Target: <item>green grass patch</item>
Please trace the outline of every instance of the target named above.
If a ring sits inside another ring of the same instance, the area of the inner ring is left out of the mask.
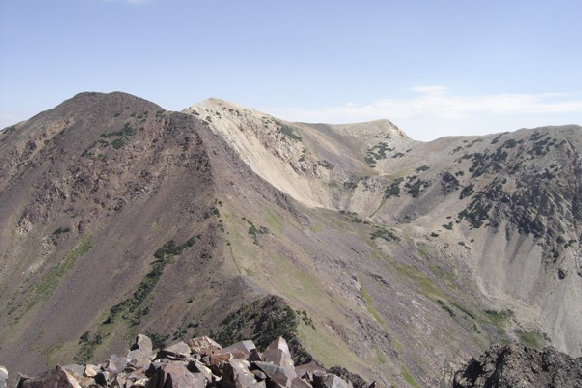
[[[434,284],[432,280],[419,270],[411,266],[391,261],[387,264],[400,274],[408,278],[413,281],[420,293],[435,301],[439,300],[448,301],[448,296]]]
[[[89,238],[85,238],[74,248],[56,265],[50,269],[39,283],[38,286],[33,289],[32,294],[29,299],[27,310],[38,302],[48,300],[61,281],[75,265],[78,259],[88,252],[91,247],[91,242]]]
[[[493,310],[489,309],[484,311],[489,321],[493,324],[497,326],[501,326],[506,324],[506,322],[514,316],[514,312],[510,309],[500,310]]]
[[[248,235],[250,236],[254,244],[258,246],[259,244],[259,238],[258,236],[262,234],[269,234],[270,232],[269,228],[262,226],[256,227],[253,222],[247,219],[246,221],[249,223]]]
[[[387,362],[387,360],[384,353],[379,349],[378,348],[377,346],[373,345],[373,348],[376,354],[378,364],[386,364]]]
[[[401,373],[404,380],[411,386],[415,388],[420,388],[420,387],[405,365],[401,365]]]
[[[373,306],[372,304],[372,300],[368,293],[367,293],[363,284],[361,286],[361,295],[366,305],[366,307],[368,311],[380,325],[384,328],[386,328],[386,325],[384,321],[378,312]]]
[[[520,342],[529,346],[537,349],[541,349],[549,343],[550,343],[550,339],[546,333],[538,330],[517,330],[516,333],[520,340]]]
[[[279,233],[281,233],[283,229],[284,224],[284,220],[271,209],[263,204],[258,204],[264,214],[265,218],[265,221],[269,227]]]
[[[450,303],[468,316],[472,319],[475,319],[473,312],[464,306],[455,302]]]

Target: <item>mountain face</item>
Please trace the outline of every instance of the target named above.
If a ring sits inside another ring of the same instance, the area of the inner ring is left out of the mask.
[[[138,331],[158,340],[188,337],[216,329],[243,306],[268,295],[278,295],[302,318],[294,330],[308,353],[328,366],[339,365],[385,385],[433,386],[446,379],[467,359],[481,353],[493,343],[519,341],[536,347],[551,344],[577,358],[582,350],[582,261],[579,244],[581,229],[582,127],[547,127],[482,137],[444,138],[425,143],[413,140],[388,121],[341,125],[293,123],[212,98],[181,112],[169,112],[154,104],[124,93],[82,93],[54,108],[0,132],[0,344],[0,360],[12,371],[33,373],[53,364],[104,358],[127,348]]]

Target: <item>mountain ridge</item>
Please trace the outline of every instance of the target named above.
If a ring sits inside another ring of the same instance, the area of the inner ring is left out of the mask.
[[[154,104],[124,93],[83,93],[0,134],[0,240],[1,288],[10,295],[0,303],[1,337],[0,356],[16,362],[13,349],[35,349],[17,362],[40,370],[45,361],[71,359],[79,350],[79,338],[86,330],[107,340],[95,347],[94,357],[110,355],[135,330],[212,330],[226,314],[260,295],[275,294],[311,318],[313,327],[301,323],[298,334],[308,351],[328,365],[347,365],[366,378],[387,384],[434,385],[454,366],[482,352],[490,343],[510,339],[558,346],[576,356],[582,336],[577,304],[581,290],[576,261],[579,241],[580,126],[540,129],[481,137],[445,138],[426,143],[401,136],[386,122],[359,123],[338,134],[333,125],[290,123],[256,111],[231,105],[198,106],[183,113],[166,111]],[[386,128],[371,128],[369,137],[353,138],[344,132],[381,124]],[[74,304],[79,317],[74,324],[63,322]],[[524,204],[524,213],[514,212],[506,203]],[[426,348],[440,357],[426,357]],[[39,296],[38,288],[51,291]],[[136,296],[135,289],[148,291]]]

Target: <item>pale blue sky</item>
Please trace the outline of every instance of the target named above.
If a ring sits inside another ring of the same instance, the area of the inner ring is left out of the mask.
[[[582,1],[408,0],[397,1],[255,0],[0,0],[0,129],[52,107],[82,91],[125,91],[150,100],[168,109],[181,110],[205,98],[216,97],[272,113],[286,119],[323,122],[361,121],[382,118],[391,119],[412,137],[426,140],[446,135],[481,134],[549,124],[582,123]]]

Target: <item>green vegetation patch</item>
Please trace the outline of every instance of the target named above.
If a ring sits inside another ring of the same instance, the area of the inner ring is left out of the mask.
[[[55,230],[52,234],[54,236],[55,236],[66,233],[70,232],[70,227],[66,226],[68,227],[60,227]]]
[[[111,146],[115,149],[121,148],[127,141],[129,137],[135,136],[137,132],[135,128],[132,127],[129,123],[125,123],[124,127],[121,130],[101,135],[101,137],[106,138],[115,138],[111,142]]]
[[[543,348],[545,346],[550,343],[550,339],[546,333],[538,330],[517,330],[516,333],[522,343],[534,348],[539,349]]]
[[[430,186],[430,181],[424,181],[420,179],[416,176],[407,176],[407,181],[404,186],[405,190],[408,194],[411,194],[413,198],[417,198],[426,188]]]
[[[258,236],[262,234],[269,234],[270,232],[269,228],[265,226],[260,226],[257,228],[252,221],[246,219],[250,226],[249,227],[248,233],[252,240],[253,240],[253,244],[257,245],[258,247],[259,243],[259,238]]]
[[[419,384],[417,383],[405,365],[401,365],[401,373],[404,380],[411,386],[415,388],[420,388]]]
[[[322,160],[317,162],[317,165],[321,166],[329,170],[332,170],[334,167],[334,165],[326,160]]]
[[[370,222],[366,220],[362,220],[359,216],[358,213],[344,210],[340,210],[340,214],[347,216],[352,222],[359,223],[364,223],[369,224]]]
[[[392,232],[384,228],[380,228],[371,233],[370,235],[370,239],[373,240],[379,238],[383,239],[388,242],[396,241],[400,241],[400,238],[397,236]]]
[[[472,319],[475,319],[473,312],[464,306],[458,303],[454,302],[450,303],[468,316]]]
[[[367,150],[364,160],[370,167],[376,167],[376,161],[386,159],[387,157],[387,152],[393,151],[395,148],[390,148],[388,142],[380,142]]]
[[[177,245],[174,240],[170,240],[162,247],[157,249],[154,254],[155,259],[151,264],[151,269],[139,283],[136,290],[131,297],[111,307],[108,321],[112,322],[119,316],[125,321],[129,322],[131,326],[136,326],[140,321],[140,316],[149,314],[149,307],[143,307],[142,305],[158,283],[167,265],[172,262],[173,257],[181,254],[184,249],[191,247],[195,244],[195,237],[192,237],[183,244]]]
[[[392,181],[386,190],[384,196],[385,199],[395,196],[399,197],[400,195],[400,185],[403,181],[404,179],[403,177],[399,177]]]
[[[373,306],[372,304],[372,300],[368,293],[367,293],[363,284],[361,286],[361,296],[365,303],[368,311],[380,325],[384,328],[386,328],[386,325],[384,321],[378,312]]]
[[[294,141],[302,141],[302,137],[296,134],[294,130],[289,126],[285,124],[278,122],[277,125],[277,132],[286,137]]]
[[[16,131],[16,126],[5,127],[1,132],[2,134],[6,134],[7,135],[12,133]]]
[[[247,304],[242,305],[239,309],[227,315],[216,330],[211,333],[211,337],[221,344],[225,345],[234,343],[240,341],[250,339],[254,342],[259,351],[264,351],[267,346],[280,335],[288,341],[297,333],[298,326],[301,319],[290,306],[285,303],[282,298],[271,295]]]
[[[414,267],[391,261],[388,263],[392,268],[402,275],[407,277],[413,281],[420,293],[434,301],[439,300],[447,301],[449,299],[445,293],[441,289],[437,287],[429,277],[421,271]]]
[[[141,317],[149,313],[149,306],[144,306],[145,302],[159,281],[163,273],[166,266],[172,262],[173,257],[179,255],[186,249],[194,246],[196,237],[192,237],[183,244],[177,245],[174,240],[170,240],[163,246],[157,249],[154,253],[155,260],[151,263],[151,269],[139,283],[135,292],[128,298],[123,301],[112,306],[109,315],[105,321],[100,324],[94,334],[87,332],[82,335],[79,342],[80,347],[75,357],[75,362],[84,363],[91,359],[96,348],[103,343],[104,338],[110,334],[109,326],[119,319],[123,322],[127,322],[131,326],[137,326],[140,322]],[[154,341],[155,335],[153,339],[149,332],[151,340]]]
[[[439,299],[437,302],[450,316],[452,318],[456,317],[455,316],[455,314],[453,310],[448,304],[443,301]]]
[[[489,309],[484,311],[488,318],[491,323],[497,326],[501,326],[505,324],[509,319],[513,318],[514,313],[511,309],[499,310],[495,310]]]
[[[91,247],[91,243],[90,239],[86,238],[81,241],[79,245],[74,248],[55,266],[50,269],[34,290],[29,305],[35,304],[36,302],[46,300],[50,297],[61,281],[75,265],[78,259],[88,252]]]

